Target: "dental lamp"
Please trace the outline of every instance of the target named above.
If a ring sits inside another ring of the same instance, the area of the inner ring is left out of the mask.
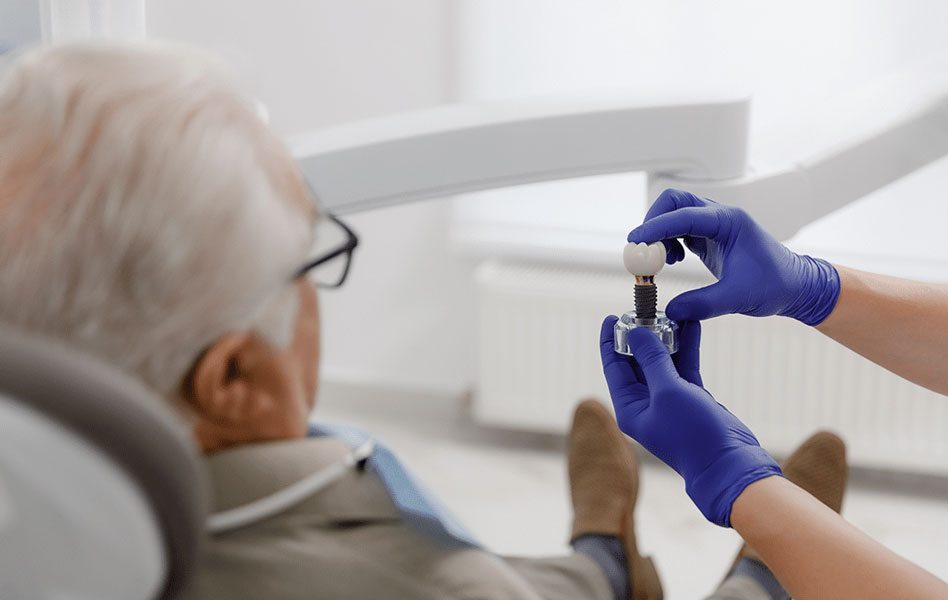
[[[304,174],[325,205],[340,214],[475,191],[568,178],[637,171],[647,172],[650,198],[674,186],[745,209],[778,239],[786,240],[804,226],[948,154],[948,86],[943,69],[935,66],[889,79],[838,101],[839,109],[824,116],[837,136],[807,145],[786,156],[775,166],[764,168],[748,160],[750,98],[702,93],[643,97],[546,99],[448,106],[339,126],[288,137],[288,142]],[[799,135],[816,137],[826,124],[819,122],[798,128]]]

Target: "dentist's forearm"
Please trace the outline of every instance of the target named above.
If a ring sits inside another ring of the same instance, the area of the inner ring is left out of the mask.
[[[866,600],[899,598],[932,599],[948,597],[948,585],[921,568],[892,552],[857,529],[805,491],[782,477],[769,477],[749,485],[734,502],[731,514],[731,525],[755,549],[791,596],[800,599]]]
[[[816,328],[823,333],[870,360],[907,379],[939,393],[948,394],[948,296],[948,286],[914,281],[863,272],[838,266],[841,286],[839,298],[831,314]]]

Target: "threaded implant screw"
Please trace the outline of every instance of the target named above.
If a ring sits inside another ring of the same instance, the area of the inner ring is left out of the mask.
[[[657,286],[653,283],[636,283],[634,290],[635,312],[637,318],[642,319],[652,319],[656,318],[657,297]]]

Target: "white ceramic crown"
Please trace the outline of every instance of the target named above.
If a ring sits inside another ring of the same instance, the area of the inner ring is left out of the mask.
[[[656,242],[651,244],[639,243],[630,243],[626,245],[623,251],[623,261],[626,268],[632,275],[649,276],[654,276],[661,270],[665,263],[666,255],[666,251],[664,245],[660,242]]]

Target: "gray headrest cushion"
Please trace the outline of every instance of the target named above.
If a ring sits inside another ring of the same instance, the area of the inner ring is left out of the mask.
[[[162,598],[173,598],[181,592],[195,566],[207,512],[206,477],[194,443],[161,400],[137,382],[114,369],[57,343],[41,339],[0,326],[0,391],[59,422],[98,447],[125,469],[132,480],[136,481],[152,504],[165,537],[169,568],[169,579]]]

